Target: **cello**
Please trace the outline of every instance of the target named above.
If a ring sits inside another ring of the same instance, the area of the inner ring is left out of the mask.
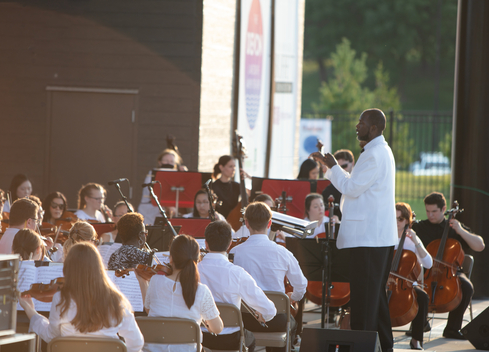
[[[415,318],[419,309],[413,284],[416,282],[417,278],[421,272],[421,267],[418,262],[416,254],[408,250],[403,250],[406,235],[410,225],[406,223],[397,249],[395,252],[387,284],[387,294],[392,327],[402,326],[407,324]]]
[[[235,156],[238,160],[240,181],[240,194],[241,200],[236,206],[229,214],[226,220],[232,226],[233,230],[237,231],[241,227],[242,211],[248,204],[248,196],[245,184],[244,176],[242,172],[243,168],[243,160],[245,156],[244,146],[242,140],[242,136],[238,134],[237,129],[235,132],[234,143],[233,147]]]
[[[445,213],[448,217],[441,239],[437,239],[429,243],[426,249],[433,256],[433,264],[432,268],[426,271],[424,279],[428,288],[427,291],[429,298],[429,312],[435,312],[440,313],[449,312],[456,308],[460,303],[462,299],[462,294],[460,281],[457,275],[458,268],[463,264],[465,254],[459,241],[447,237],[450,227],[450,220],[454,218],[457,213],[463,212],[463,209],[459,209],[458,201],[454,201],[454,207]]]

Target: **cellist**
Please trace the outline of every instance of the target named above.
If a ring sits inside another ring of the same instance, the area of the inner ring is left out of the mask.
[[[413,224],[413,229],[426,247],[433,240],[441,238],[447,221],[444,216],[446,209],[446,201],[444,195],[438,192],[433,192],[424,198],[424,202],[427,216],[427,220],[420,221]],[[462,324],[464,313],[470,302],[474,291],[472,283],[470,281],[460,269],[457,275],[460,279],[462,295],[462,300],[458,307],[450,312],[448,317],[448,321],[443,333],[443,337],[464,340],[465,338],[460,331]],[[450,228],[447,237],[460,241],[463,247],[468,247],[477,252],[482,251],[485,247],[482,237],[470,232],[470,229],[455,219],[451,219],[449,224]]]
[[[416,293],[416,297],[418,305],[418,312],[412,323],[412,338],[410,342],[410,349],[423,350],[423,332],[428,311],[429,299],[428,295],[423,289],[416,285],[413,285],[414,289]],[[432,257],[426,250],[414,231],[409,228],[406,235],[405,241],[403,246],[403,250],[409,250],[416,254],[417,260],[423,267],[427,269],[431,268],[433,261]],[[410,204],[400,202],[395,205],[396,209],[397,227],[399,240],[404,232],[405,225],[411,226],[413,219],[412,212]],[[398,245],[395,245],[395,249],[398,250]]]

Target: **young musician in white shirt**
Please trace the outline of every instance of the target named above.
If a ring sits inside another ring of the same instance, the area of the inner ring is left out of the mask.
[[[208,286],[216,302],[231,303],[240,308],[242,299],[259,314],[259,320],[263,322],[270,321],[276,314],[276,309],[274,305],[257,285],[254,279],[242,268],[229,262],[226,252],[231,245],[232,237],[232,228],[227,222],[218,220],[210,223],[205,229],[205,247],[209,251],[198,265],[201,282]],[[240,334],[238,326],[234,328],[225,328],[219,335],[214,336],[204,330],[203,337],[203,346],[212,349],[225,349],[232,350],[239,349]],[[245,329],[245,343],[250,352],[254,352],[255,342],[253,334]]]
[[[300,301],[305,293],[307,286],[307,280],[303,274],[297,260],[292,253],[282,246],[270,241],[267,235],[268,229],[271,225],[272,213],[269,206],[261,202],[248,204],[244,216],[246,225],[250,232],[250,238],[245,242],[233,248],[234,256],[234,264],[241,266],[253,277],[260,288],[265,291],[274,291],[285,292],[284,279],[286,275],[293,288],[292,292],[287,293],[292,301]],[[261,331],[266,332],[283,331],[286,323],[286,318],[284,314],[279,314],[267,324],[269,328],[263,328],[251,315],[243,314],[243,320],[246,328],[252,331]],[[295,320],[291,316],[291,327],[292,333],[296,327]],[[267,347],[267,351],[273,350]]]

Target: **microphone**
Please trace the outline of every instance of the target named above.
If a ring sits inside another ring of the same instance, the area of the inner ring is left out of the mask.
[[[210,183],[212,180],[213,179],[209,179],[209,180],[205,182],[206,189],[208,186],[209,188]]]
[[[118,179],[111,181],[108,182],[108,185],[112,185],[117,184],[122,182],[127,181],[127,178],[122,178]]]
[[[152,182],[142,184],[142,187],[145,187],[153,185],[157,183],[157,181],[150,181]]]

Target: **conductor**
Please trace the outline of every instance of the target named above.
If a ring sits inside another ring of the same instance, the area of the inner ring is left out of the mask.
[[[395,204],[395,161],[391,150],[383,136],[386,124],[385,114],[377,108],[363,111],[356,126],[357,139],[365,146],[357,162],[350,174],[340,167],[332,154],[323,155],[318,152],[311,154],[315,159],[328,167],[326,176],[343,195],[340,206],[343,215],[336,246],[340,249],[350,248],[350,288],[351,326],[352,330],[378,331],[382,351],[387,352],[393,351],[393,338],[387,298],[385,289],[393,256],[393,250],[397,240],[397,235]]]

